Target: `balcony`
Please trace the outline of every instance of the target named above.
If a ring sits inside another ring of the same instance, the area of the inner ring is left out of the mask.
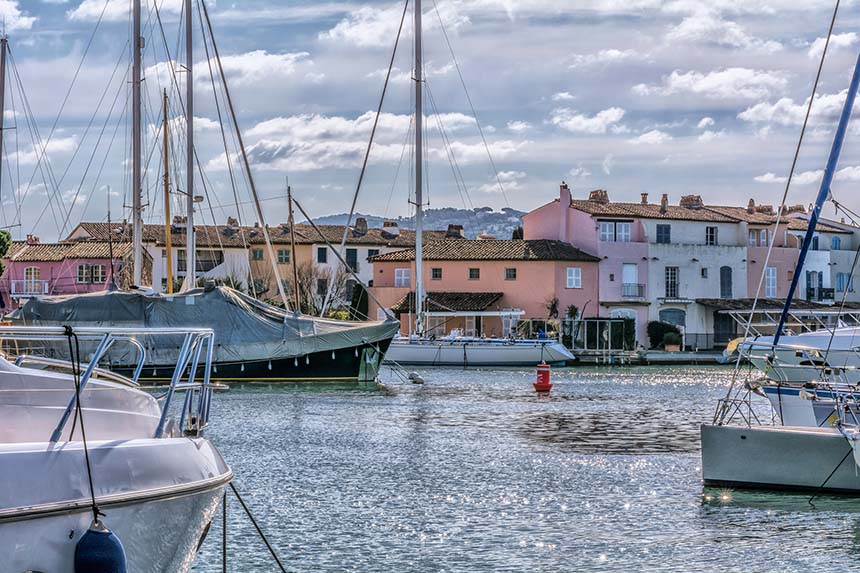
[[[833,288],[807,288],[807,294],[806,299],[809,301],[818,301],[816,302],[835,300],[835,292]]]
[[[12,280],[10,286],[10,294],[14,297],[28,297],[41,296],[49,294],[49,281],[45,280]]]
[[[622,297],[627,298],[644,298],[645,294],[645,284],[627,283],[622,283]]]

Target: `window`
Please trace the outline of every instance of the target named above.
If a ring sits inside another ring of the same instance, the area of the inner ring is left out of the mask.
[[[40,280],[40,267],[27,267],[24,272],[25,280],[28,281],[36,281]]]
[[[80,284],[87,283],[90,281],[90,265],[86,264],[79,264],[77,268],[77,273],[76,282]]]
[[[196,257],[197,255],[196,268],[196,272],[207,272],[223,263],[223,252],[219,250],[196,250]],[[187,258],[185,249],[177,249],[177,270],[183,272],[187,272]]]
[[[317,279],[317,294],[320,296],[326,296],[328,288],[328,283],[326,279],[322,278]]]
[[[431,279],[434,280],[441,280],[442,278],[442,269],[440,268],[432,268],[431,271]]]
[[[705,244],[711,246],[718,245],[718,228],[715,226],[707,226],[706,229]]]
[[[378,255],[380,251],[379,249],[368,249],[368,257],[372,257]]]
[[[765,296],[768,298],[775,298],[777,295],[777,269],[774,267],[767,267],[765,273]]]
[[[845,292],[845,274],[840,272],[841,273],[837,273],[836,290],[838,292]]]
[[[357,248],[347,248],[345,255],[346,263],[349,269],[353,272],[357,272],[359,267],[358,263]]]
[[[505,280],[511,281],[516,280],[517,276],[517,269],[515,268],[505,268]]]
[[[671,267],[667,266],[665,269],[665,298],[678,298],[679,294],[679,286],[678,282],[679,278],[679,267]]]
[[[631,238],[631,230],[632,224],[629,222],[601,221],[599,224],[599,237],[601,242],[630,242]]]
[[[656,227],[656,243],[663,244],[669,244],[671,241],[671,226],[667,224],[658,224]]]
[[[480,269],[478,268],[469,268],[468,272],[468,276],[469,280],[479,280],[480,278]]]
[[[92,265],[91,270],[92,283],[98,284],[102,284],[106,282],[106,265],[102,264],[98,264],[96,265]]]
[[[765,247],[768,246],[768,230],[766,229],[762,229],[759,233],[759,246]]]
[[[327,247],[318,247],[317,252],[317,263],[323,264],[327,264]]]
[[[258,261],[263,260],[264,256],[263,253],[263,249],[259,248],[256,248],[252,250],[252,256],[253,260]]]
[[[834,236],[831,241],[831,250],[841,250],[841,238],[837,236]]]
[[[394,287],[411,287],[411,268],[395,268],[395,276]]]
[[[566,288],[573,289],[573,288],[578,289],[582,288],[582,277],[581,268],[577,267],[568,267],[566,270]]]
[[[599,226],[600,236],[600,242],[610,242],[614,241],[614,222],[600,222]]]
[[[701,277],[707,279],[708,277],[708,269],[707,267],[703,267],[702,269],[701,267]]]
[[[167,249],[162,249],[161,252],[161,257],[163,258],[167,258]]]
[[[757,246],[758,238],[758,231],[754,230],[749,230],[748,235],[748,246],[752,247],[756,247]]]
[[[816,251],[819,250],[819,235],[814,235],[812,241],[811,249]]]
[[[720,298],[732,298],[732,268],[729,266],[722,266],[720,269]]]
[[[290,258],[291,253],[289,249],[277,249],[277,259],[279,264],[290,264]]]

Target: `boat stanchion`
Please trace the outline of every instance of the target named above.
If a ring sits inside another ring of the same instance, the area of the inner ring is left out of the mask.
[[[535,383],[533,385],[535,390],[539,393],[548,393],[552,389],[551,376],[551,370],[549,365],[543,362],[537,366],[537,375]]]

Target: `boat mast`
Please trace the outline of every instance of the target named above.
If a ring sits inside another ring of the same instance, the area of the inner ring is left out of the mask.
[[[779,342],[801,274],[806,257],[812,242],[822,206],[830,193],[830,187],[838,162],[842,146],[860,83],[860,54],[858,54],[854,70],[836,132],[817,197],[808,219],[807,229],[800,251],[794,274],[784,306],[773,340],[774,348]]]
[[[133,284],[139,286],[142,281],[143,254],[142,249],[142,233],[143,229],[142,214],[141,157],[142,150],[141,131],[141,54],[143,39],[141,35],[141,0],[133,0],[133,51],[132,74],[132,225],[133,247]]]
[[[415,59],[413,78],[415,85],[415,190],[415,225],[416,229],[415,248],[415,264],[416,282],[415,297],[416,333],[420,336],[424,334],[423,321],[424,292],[423,285],[423,201],[422,185],[423,181],[423,143],[422,139],[423,121],[422,93],[423,89],[422,64],[422,23],[421,0],[414,0],[414,31],[415,43],[414,47]]]
[[[0,183],[2,180],[2,169],[3,147],[4,114],[5,108],[5,87],[6,65],[6,59],[8,39],[4,34],[0,39]]]
[[[168,123],[168,100],[167,91],[165,87],[163,95],[163,151],[164,173],[164,195],[165,229],[165,239],[167,256],[166,259],[166,288],[168,294],[173,294],[172,249],[171,220],[169,188],[169,146]]]
[[[187,214],[186,243],[186,256],[187,266],[185,288],[194,288],[196,284],[196,240],[194,228],[194,153],[193,130],[193,65],[192,0],[185,0],[186,63],[186,139],[187,143],[186,172]]]
[[[301,312],[301,295],[298,277],[296,248],[295,235],[295,228],[293,206],[291,191],[291,187],[288,183],[287,188],[287,194],[289,211],[288,212],[288,221],[290,229],[291,251],[291,257],[294,286],[294,296],[295,310]]]

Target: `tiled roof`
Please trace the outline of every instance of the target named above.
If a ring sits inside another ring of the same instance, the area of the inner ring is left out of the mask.
[[[78,241],[70,242],[29,244],[24,241],[13,242],[7,255],[10,261],[17,262],[58,262],[67,259],[110,259],[111,248],[115,259],[121,259],[129,255],[132,249],[132,244],[128,242],[115,242],[111,244],[105,241]]]
[[[746,207],[726,206],[713,206],[707,205],[705,209],[722,214],[735,219],[753,224],[772,225],[776,223],[776,213],[757,211],[750,213]],[[787,223],[789,230],[806,231],[808,227],[808,222],[806,218],[795,216],[788,216],[784,213],[781,219],[781,225]],[[851,234],[851,231],[845,230],[841,228],[823,221],[819,220],[815,229],[820,232],[832,233]]]
[[[723,310],[737,310],[748,311],[752,309],[755,299],[750,298],[740,299],[704,298],[700,298],[695,301],[701,305]],[[784,299],[768,298],[759,298],[755,305],[757,310],[781,310],[785,303]],[[792,309],[802,310],[829,309],[835,308],[833,306],[799,299],[795,299],[792,303]]]
[[[432,292],[427,294],[425,310],[431,312],[458,312],[481,311],[485,310],[502,298],[503,293],[493,292]],[[410,313],[415,313],[415,292],[410,292],[392,307],[392,311],[397,314]]]
[[[733,223],[737,221],[725,215],[703,208],[689,208],[676,205],[668,205],[665,213],[661,213],[661,204],[653,204],[613,202],[605,203],[596,201],[572,199],[570,203],[571,207],[595,216],[659,219]]]
[[[227,247],[242,248],[246,245],[262,245],[266,243],[263,231],[260,227],[245,226],[210,225],[195,225],[198,248],[213,247]],[[347,238],[347,244],[395,247],[407,247],[415,245],[415,230],[399,229],[399,235],[393,236],[378,228],[369,228],[365,234],[357,234],[353,227]],[[325,243],[323,237],[333,244],[340,244],[346,225],[318,225],[319,233],[308,224],[297,224],[295,234],[297,244],[310,244]],[[81,222],[79,228],[93,238],[105,240],[112,234],[114,239],[131,240],[132,236],[131,225],[122,223],[109,225],[103,222]],[[162,246],[166,244],[164,225],[145,224],[143,234],[144,242]],[[286,224],[268,228],[272,243],[286,245],[291,243],[290,229]],[[184,225],[173,225],[171,235],[171,243],[176,246],[186,245],[186,234]],[[431,231],[424,231],[424,241],[445,239],[446,231]]]
[[[442,241],[430,242],[424,245],[423,260],[455,260],[470,261],[474,260],[567,261],[598,262],[598,258],[582,251],[565,242],[552,240],[484,240],[449,239]],[[370,262],[400,261],[412,261],[415,257],[415,249],[407,249],[378,255],[369,258]]]

